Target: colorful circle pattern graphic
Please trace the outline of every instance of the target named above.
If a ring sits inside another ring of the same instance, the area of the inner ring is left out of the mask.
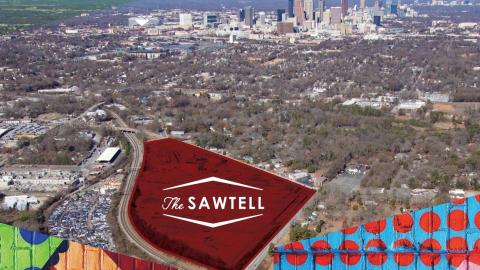
[[[296,269],[366,269],[373,270],[380,269],[421,270],[457,270],[461,269],[480,270],[480,195],[416,211],[407,212],[379,221],[369,222],[360,226],[353,226],[340,231],[297,242],[278,248],[279,257],[275,264],[275,270]],[[286,252],[295,250],[294,254]]]

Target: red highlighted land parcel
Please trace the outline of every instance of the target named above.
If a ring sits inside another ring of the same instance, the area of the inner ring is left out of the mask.
[[[289,222],[313,195],[314,191],[270,173],[213,152],[205,150],[196,146],[171,139],[164,139],[144,143],[144,159],[130,200],[129,215],[131,222],[143,239],[159,250],[211,269],[245,269],[252,261]]]

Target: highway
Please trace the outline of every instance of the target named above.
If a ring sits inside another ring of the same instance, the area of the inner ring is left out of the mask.
[[[132,159],[132,163],[130,168],[128,177],[126,179],[118,210],[118,214],[117,218],[121,229],[124,235],[127,239],[150,257],[156,262],[171,265],[178,269],[199,269],[201,268],[185,263],[179,262],[178,259],[172,257],[158,250],[147,242],[139,235],[130,221],[128,214],[129,200],[135,185],[135,182],[141,166],[143,155],[143,144],[133,132],[127,132],[131,130],[119,115],[114,112],[110,111],[111,115],[116,119],[120,130],[128,130],[123,133],[131,145]]]

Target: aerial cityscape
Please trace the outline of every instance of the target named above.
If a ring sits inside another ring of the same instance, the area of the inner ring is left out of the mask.
[[[476,0],[288,0],[248,1],[224,0],[126,0],[68,1],[0,0],[0,223],[90,246],[94,249],[127,255],[159,264],[160,269],[345,269],[380,269],[397,266],[408,254],[420,257],[400,269],[480,269],[480,260],[467,259],[477,248],[480,226],[477,216],[480,188],[480,2]],[[453,237],[464,237],[467,245],[455,245],[464,257],[427,257],[421,251],[428,250],[436,254],[452,252],[448,240]],[[458,230],[452,229],[450,213],[456,209],[465,211],[465,226]],[[412,218],[409,231],[395,231],[397,216]],[[420,223],[426,207],[438,217],[438,227],[430,232],[434,217]],[[0,261],[8,253],[0,241]],[[398,251],[396,247],[407,248],[408,253]],[[430,245],[420,245],[428,237]],[[42,258],[43,265],[53,265]]]

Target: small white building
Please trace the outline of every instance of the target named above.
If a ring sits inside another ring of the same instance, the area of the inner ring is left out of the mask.
[[[8,209],[16,209],[20,211],[23,211],[28,210],[28,206],[32,204],[39,204],[39,200],[35,197],[26,195],[21,195],[17,196],[7,196],[5,197],[3,202],[2,207]]]
[[[185,131],[177,130],[172,130],[171,133],[172,136],[183,136],[185,135]]]
[[[412,197],[423,196],[429,196],[434,195],[438,193],[438,191],[434,189],[427,189],[417,188],[419,189],[415,189],[411,190],[410,194]]]
[[[462,189],[453,189],[455,190],[450,190],[449,193],[450,198],[455,200],[456,199],[462,199],[466,197],[466,194],[464,190]]]

